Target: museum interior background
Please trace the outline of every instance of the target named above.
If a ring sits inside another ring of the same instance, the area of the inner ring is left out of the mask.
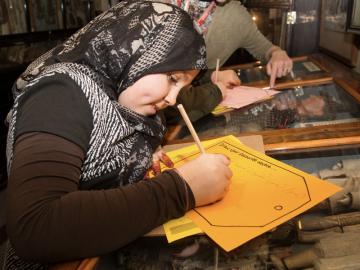
[[[3,122],[12,103],[11,87],[18,75],[24,71],[28,64],[42,54],[69,36],[96,16],[113,5],[119,2],[114,0],[1,0],[0,7],[0,115],[1,122],[0,139],[0,205],[4,205],[4,198],[3,194],[6,187],[6,168],[5,147],[7,128]],[[360,74],[360,0],[242,0],[243,4],[247,7],[258,27],[267,38],[287,51],[290,57],[296,57],[322,54],[338,62],[341,67],[353,74]],[[232,66],[254,62],[255,61],[245,50],[237,50],[227,62],[225,66]],[[4,207],[0,208],[1,243],[5,240],[4,217]],[[360,94],[360,88],[356,89]]]

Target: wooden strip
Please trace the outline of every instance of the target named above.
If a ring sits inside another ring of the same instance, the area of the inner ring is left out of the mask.
[[[266,153],[282,151],[286,150],[287,151],[298,150],[302,149],[307,150],[317,148],[325,148],[350,145],[355,145],[360,146],[360,136],[353,136],[351,137],[336,138],[328,139],[313,140],[303,141],[290,142],[280,143],[268,144],[264,146]]]

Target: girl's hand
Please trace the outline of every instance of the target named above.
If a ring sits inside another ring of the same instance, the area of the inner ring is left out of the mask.
[[[159,150],[153,154],[153,162],[151,167],[150,170],[155,176],[160,174],[161,172],[161,163],[163,163],[166,167],[171,168],[173,168],[174,165],[170,158],[167,155],[161,148],[160,150]]]
[[[178,168],[177,171],[188,184],[192,191],[195,198],[195,202],[197,207],[215,202],[222,199],[228,191],[232,174],[232,172],[229,167],[230,161],[227,157],[221,154],[201,154],[199,157],[186,163]]]

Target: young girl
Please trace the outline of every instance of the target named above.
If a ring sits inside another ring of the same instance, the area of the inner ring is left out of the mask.
[[[211,203],[220,199],[225,195],[231,176],[228,159],[221,155],[205,154],[175,170],[168,170],[150,180],[143,180],[147,171],[151,166],[153,153],[160,143],[166,130],[156,113],[169,105],[174,105],[180,89],[191,82],[200,69],[205,68],[205,48],[201,36],[194,30],[192,21],[185,12],[171,5],[132,0],[123,1],[98,17],[76,33],[63,44],[55,48],[33,63],[16,82],[15,101],[9,117],[9,130],[7,146],[9,177],[7,195],[7,229],[11,245],[7,258],[7,269],[30,269],[45,268],[47,264],[101,255],[117,249],[170,219],[180,216],[193,207]]]

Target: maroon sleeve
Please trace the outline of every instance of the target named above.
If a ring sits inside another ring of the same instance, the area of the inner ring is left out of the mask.
[[[7,194],[7,228],[10,240],[19,256],[32,261],[47,263],[97,256],[113,251],[125,245],[159,225],[170,219],[182,216],[188,209],[194,207],[195,201],[191,190],[175,171],[170,170],[151,180],[144,180],[132,185],[106,190],[81,191],[78,189],[82,163],[84,159],[84,152],[79,146],[63,138],[54,135],[43,133],[27,133],[20,136],[16,141],[13,160],[10,172]]]

